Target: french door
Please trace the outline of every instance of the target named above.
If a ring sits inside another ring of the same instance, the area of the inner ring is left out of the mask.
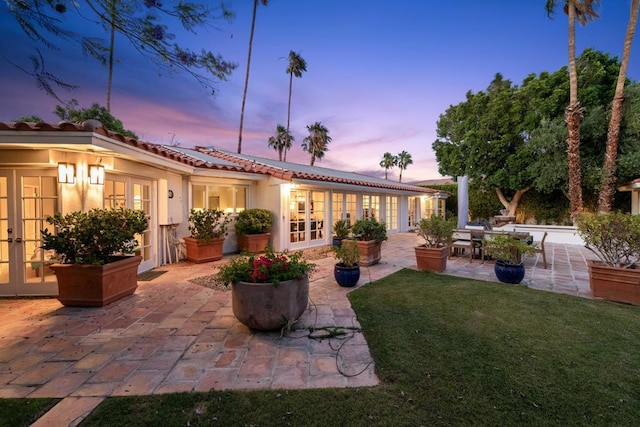
[[[46,221],[46,217],[53,215],[58,211],[59,201],[59,188],[55,171],[47,170],[0,170],[0,296],[20,296],[57,295],[58,291],[56,277],[48,267],[51,262],[51,252],[41,249],[41,230],[52,227]]]
[[[290,211],[289,215],[290,219],[289,248],[296,249],[323,244],[326,240],[325,205],[326,195],[324,191],[292,189],[290,193]]]

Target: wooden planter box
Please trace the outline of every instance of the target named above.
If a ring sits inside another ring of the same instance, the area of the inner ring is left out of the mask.
[[[197,241],[199,240],[189,237],[184,237],[187,255],[187,260],[197,263],[201,263],[215,261],[222,259],[223,255],[223,244],[225,239],[224,237],[213,239],[207,244],[202,244]]]
[[[376,264],[380,261],[381,257],[381,243],[376,243],[375,239],[370,241],[357,241],[359,253],[359,266],[368,266]]]
[[[599,261],[589,260],[588,262],[591,290],[594,297],[600,298],[608,300],[636,305],[640,305],[640,269],[619,268],[609,267]]]
[[[447,246],[436,248],[429,248],[423,245],[415,247],[415,251],[418,270],[425,270],[439,273],[445,271],[447,263],[448,250]]]
[[[239,251],[243,252],[256,253],[260,253],[265,252],[265,248],[270,242],[270,233],[261,233],[263,234],[239,235],[237,236],[238,242],[238,247]]]
[[[141,256],[124,257],[117,261],[102,265],[51,264],[50,268],[55,272],[58,283],[58,299],[64,306],[93,307],[101,307],[134,293],[137,287],[137,270],[142,258]]]

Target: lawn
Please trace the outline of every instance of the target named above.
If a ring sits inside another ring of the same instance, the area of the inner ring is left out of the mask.
[[[353,292],[349,296],[362,326],[375,362],[376,372],[383,384],[374,388],[192,393],[107,399],[83,424],[88,426],[207,425],[338,425],[342,426],[359,425],[637,425],[640,412],[640,307],[595,301],[521,287],[408,270],[402,271]]]

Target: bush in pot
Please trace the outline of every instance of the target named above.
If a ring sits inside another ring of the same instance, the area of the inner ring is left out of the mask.
[[[242,255],[221,266],[215,278],[216,282],[232,288],[232,306],[234,314],[239,321],[252,329],[265,330],[271,330],[281,328],[291,321],[298,319],[307,307],[309,286],[308,281],[309,276],[315,269],[315,264],[309,262],[304,259],[301,251],[291,254],[286,252],[274,253],[267,247],[266,253],[258,255]]]
[[[141,256],[126,256],[135,252],[138,245],[135,236],[144,232],[148,225],[148,220],[144,211],[122,208],[117,209],[94,209],[87,212],[74,212],[64,215],[58,213],[47,218],[47,222],[55,227],[55,232],[51,232],[47,229],[42,230],[42,249],[55,251],[54,259],[57,263],[50,266],[57,276],[59,292],[59,299],[64,305],[77,306],[103,306],[134,292],[137,287],[137,268],[141,260]]]
[[[255,253],[265,251],[266,247],[269,243],[270,233],[273,226],[274,218],[272,212],[266,209],[257,208],[242,210],[238,215],[235,225],[235,229],[238,236],[238,246],[241,251]]]
[[[214,261],[221,259],[223,255],[223,247],[224,239],[227,234],[227,226],[231,220],[230,215],[221,210],[215,209],[191,209],[189,217],[189,225],[190,237],[184,238],[187,254],[187,259],[193,262],[200,263]]]
[[[484,238],[481,249],[495,259],[494,272],[499,280],[505,283],[519,284],[523,279],[525,274],[525,268],[522,259],[523,255],[531,255],[535,254],[536,250],[535,246],[530,245],[523,241],[508,233],[496,233]]]
[[[342,240],[348,237],[350,233],[350,226],[346,219],[340,219],[335,222],[333,228],[334,237],[333,238],[333,246],[340,246]]]
[[[640,216],[621,213],[610,213],[606,214],[583,214],[578,217],[576,222],[578,233],[585,242],[585,246],[589,249],[598,257],[597,261],[589,261],[590,284],[593,296],[610,300],[640,305],[640,269],[637,265],[640,261]]]
[[[369,266],[378,263],[381,258],[381,243],[387,239],[386,226],[385,222],[379,222],[374,218],[360,218],[352,225],[351,232],[354,239],[358,241],[358,245],[360,252],[360,258],[359,262],[361,266]]]
[[[422,219],[415,225],[417,234],[422,237],[426,242],[422,245],[415,247],[415,251],[417,264],[419,270],[427,270],[437,272],[445,271],[449,247],[447,246],[450,241],[457,226],[455,220],[448,220],[440,216],[430,216],[432,217]]]
[[[336,246],[333,247],[334,255],[338,261],[334,266],[334,277],[339,285],[345,287],[352,287],[356,285],[360,277],[360,267],[358,262],[360,254],[357,241],[353,240],[345,239],[340,246],[336,247]]]

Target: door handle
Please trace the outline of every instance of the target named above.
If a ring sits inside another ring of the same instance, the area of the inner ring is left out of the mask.
[[[7,240],[8,244],[9,243],[13,242],[13,238],[9,237]]]
[[[17,243],[21,243],[22,242],[22,238],[18,237],[15,239],[16,244]]]

